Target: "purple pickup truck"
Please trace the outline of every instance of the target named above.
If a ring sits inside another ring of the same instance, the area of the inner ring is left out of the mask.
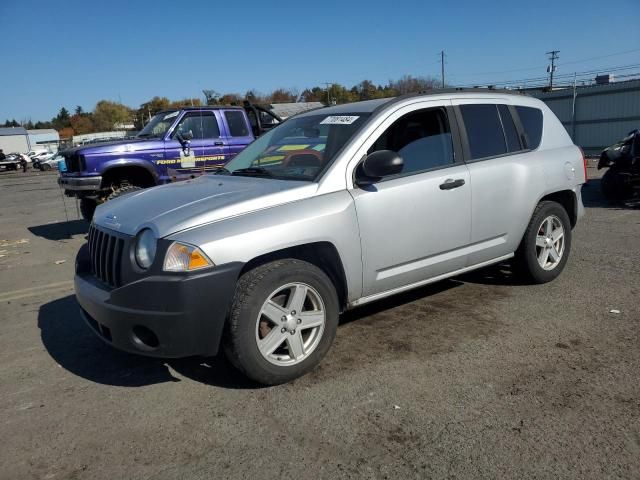
[[[135,190],[189,178],[220,168],[262,133],[279,123],[281,119],[263,107],[246,104],[244,107],[224,106],[191,107],[164,111],[156,114],[134,139],[80,146],[61,153],[65,158],[58,181],[67,196],[80,198],[80,207],[84,220],[91,221],[96,205]]]

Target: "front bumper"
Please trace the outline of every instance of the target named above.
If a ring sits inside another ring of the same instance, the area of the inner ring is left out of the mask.
[[[74,177],[58,176],[58,185],[68,191],[98,191],[102,182],[102,176],[80,177]]]
[[[176,358],[196,355],[211,356],[217,353],[223,331],[224,324],[242,265],[235,262],[198,273],[155,275],[143,278],[118,288],[111,289],[102,283],[91,273],[87,245],[80,249],[76,263],[75,289],[82,316],[100,338],[114,347],[133,353],[159,357]]]

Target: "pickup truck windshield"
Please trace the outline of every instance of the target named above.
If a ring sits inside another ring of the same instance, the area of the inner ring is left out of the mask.
[[[336,115],[320,114],[291,118],[256,140],[216,173],[243,176],[254,176],[290,180],[315,180],[325,166],[331,162],[335,156],[365,121],[370,113],[355,113]]]
[[[138,133],[137,137],[142,138],[162,137],[164,135],[174,122],[180,111],[174,111],[172,112],[163,112],[155,115],[143,129]]]

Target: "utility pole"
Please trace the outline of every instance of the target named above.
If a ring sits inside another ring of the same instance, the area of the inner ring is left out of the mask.
[[[444,50],[442,50],[441,53],[441,72],[442,88],[446,87],[445,86],[445,82],[444,63]]]
[[[575,122],[576,114],[576,110],[577,88],[577,75],[574,71],[573,91],[572,112],[572,133],[571,137],[574,143],[576,140],[575,136],[576,132],[576,126]]]
[[[328,82],[324,82],[325,87],[326,85],[327,97],[327,106],[331,106],[330,92],[329,88],[332,84]]]
[[[555,62],[555,60],[559,59],[559,58],[558,54],[561,52],[557,50],[553,50],[549,52],[546,52],[546,54],[551,56],[549,58],[551,62],[551,65],[547,67],[547,71],[550,75],[549,88],[551,91],[553,88],[553,79],[554,73],[556,69]]]

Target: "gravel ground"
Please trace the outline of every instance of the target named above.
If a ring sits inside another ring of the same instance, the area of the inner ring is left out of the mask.
[[[246,478],[640,478],[640,305],[638,301],[640,210],[612,208],[602,201],[597,178],[584,189],[587,215],[574,231],[573,250],[565,272],[553,283],[540,286],[518,285],[507,268],[492,268],[424,288],[343,315],[336,342],[320,368],[292,384],[264,389],[245,381],[223,358],[162,361],[125,354],[104,345],[79,319],[71,285],[74,254],[83,242],[87,226],[78,218],[74,200],[62,198],[53,174],[0,173],[0,438],[0,478],[173,479]]]

